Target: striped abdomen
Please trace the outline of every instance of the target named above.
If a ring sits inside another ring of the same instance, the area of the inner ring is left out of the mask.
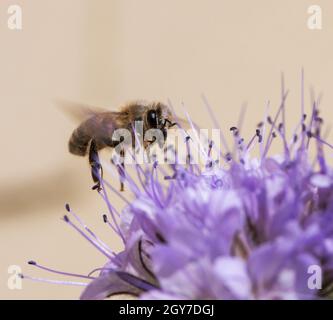
[[[87,153],[88,146],[92,138],[87,129],[87,124],[88,123],[84,122],[78,128],[74,130],[71,136],[68,144],[70,153],[80,156],[85,156]]]
[[[69,151],[75,155],[84,156],[88,153],[88,149],[90,141],[94,140],[97,151],[98,151],[108,146],[113,147],[119,143],[117,142],[113,142],[111,138],[115,127],[116,120],[115,113],[108,112],[96,115],[92,117],[81,123],[81,124],[78,128],[74,130],[69,141]]]

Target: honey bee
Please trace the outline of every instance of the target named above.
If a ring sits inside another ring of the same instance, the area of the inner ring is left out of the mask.
[[[148,129],[159,129],[163,133],[164,141],[167,139],[167,130],[177,124],[170,109],[164,104],[160,102],[155,102],[137,101],[128,104],[120,108],[119,111],[97,110],[89,108],[80,108],[85,118],[73,132],[68,143],[69,152],[75,155],[82,156],[88,155],[93,181],[97,184],[92,188],[100,190],[100,180],[102,173],[98,158],[98,152],[107,147],[114,148],[122,141],[115,141],[111,138],[116,129],[128,129],[132,136],[132,143],[134,148],[136,138],[134,128],[135,122],[142,121],[143,127],[143,137]],[[124,162],[123,161],[118,169],[120,177],[124,172]],[[155,141],[144,141],[145,148]],[[124,184],[122,178],[120,190],[124,191]],[[121,158],[124,159],[124,152],[123,148],[120,153]]]

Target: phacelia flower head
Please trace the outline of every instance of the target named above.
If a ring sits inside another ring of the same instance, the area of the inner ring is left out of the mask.
[[[143,299],[308,299],[329,298],[333,289],[333,172],[324,155],[325,149],[331,151],[332,146],[322,138],[323,121],[319,116],[318,101],[313,101],[311,114],[306,117],[303,105],[300,120],[290,138],[286,137],[283,119],[286,95],[284,94],[276,115],[258,124],[253,136],[247,140],[240,136],[240,130],[235,127],[229,128],[235,142],[232,148],[222,148],[220,162],[212,158],[211,151],[214,145],[211,141],[205,151],[206,164],[201,166],[188,162],[184,164],[174,163],[167,170],[156,162],[144,165],[135,165],[138,184],[125,170],[122,174],[126,187],[134,194],[134,200],[129,201],[102,178],[100,194],[108,206],[109,214],[102,218],[123,240],[124,250],[116,254],[103,242],[67,207],[68,214],[63,219],[79,232],[106,257],[105,265],[86,276],[66,273],[62,274],[85,279],[82,299],[103,299],[119,293],[127,293]],[[282,139],[283,153],[276,155],[269,155],[270,146],[275,139]],[[122,197],[127,204],[121,212],[117,212],[112,203],[112,196]],[[251,152],[256,145],[259,146],[259,156],[251,158]],[[310,157],[309,148],[312,144],[315,150],[315,157]],[[29,263],[54,272],[33,262]],[[187,144],[189,140],[185,135],[183,143]],[[188,148],[189,157],[192,151]]]

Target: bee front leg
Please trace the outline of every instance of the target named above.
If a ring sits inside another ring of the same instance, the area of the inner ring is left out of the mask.
[[[91,172],[92,178],[95,184],[93,187],[93,190],[97,190],[100,191],[101,189],[101,182],[100,182],[103,177],[103,171],[99,159],[97,147],[95,140],[92,140],[90,144],[89,153],[89,163],[91,167]]]
[[[111,160],[111,162],[117,169],[118,174],[120,183],[120,191],[123,192],[124,190],[125,171],[125,167],[124,158],[125,152],[124,150],[120,150],[118,159],[116,161],[113,157]],[[120,157],[120,162],[119,160]]]

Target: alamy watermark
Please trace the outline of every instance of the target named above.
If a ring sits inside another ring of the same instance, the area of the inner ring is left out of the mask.
[[[10,290],[21,290],[22,288],[22,279],[20,275],[22,274],[22,270],[20,266],[16,265],[9,265],[7,271],[9,275],[7,282],[7,285]]]
[[[307,21],[307,25],[308,29],[313,30],[321,30],[322,28],[322,10],[321,6],[315,4],[308,6],[307,11],[308,17]],[[12,30],[22,30],[22,8],[20,5],[14,4],[9,6],[7,11],[9,16],[7,24],[9,29]]]
[[[310,276],[308,278],[307,285],[310,290],[321,290],[322,288],[322,270],[321,266],[317,265],[310,265],[308,268],[307,272]]]
[[[313,30],[321,30],[322,28],[322,10],[320,6],[318,5],[312,5],[308,7],[307,11],[308,15],[307,24],[308,29]]]
[[[164,130],[153,128],[154,129],[143,130],[143,121],[135,121],[134,130],[129,130],[125,128],[121,128],[114,131],[108,144],[115,147],[110,149],[113,162],[120,162],[126,164],[140,164],[157,162],[160,164],[202,164],[207,165],[208,161],[216,163],[220,162],[222,158],[226,161],[231,161],[231,155],[226,151],[224,155],[219,151],[223,149],[221,142],[221,133],[219,129],[206,129],[194,130],[172,129]],[[247,150],[244,140],[239,138],[238,145],[239,149],[246,152]]]
[[[10,6],[9,6],[7,11],[9,16],[8,19],[7,24],[9,29],[12,30],[22,30],[22,9],[20,5],[12,5]]]

